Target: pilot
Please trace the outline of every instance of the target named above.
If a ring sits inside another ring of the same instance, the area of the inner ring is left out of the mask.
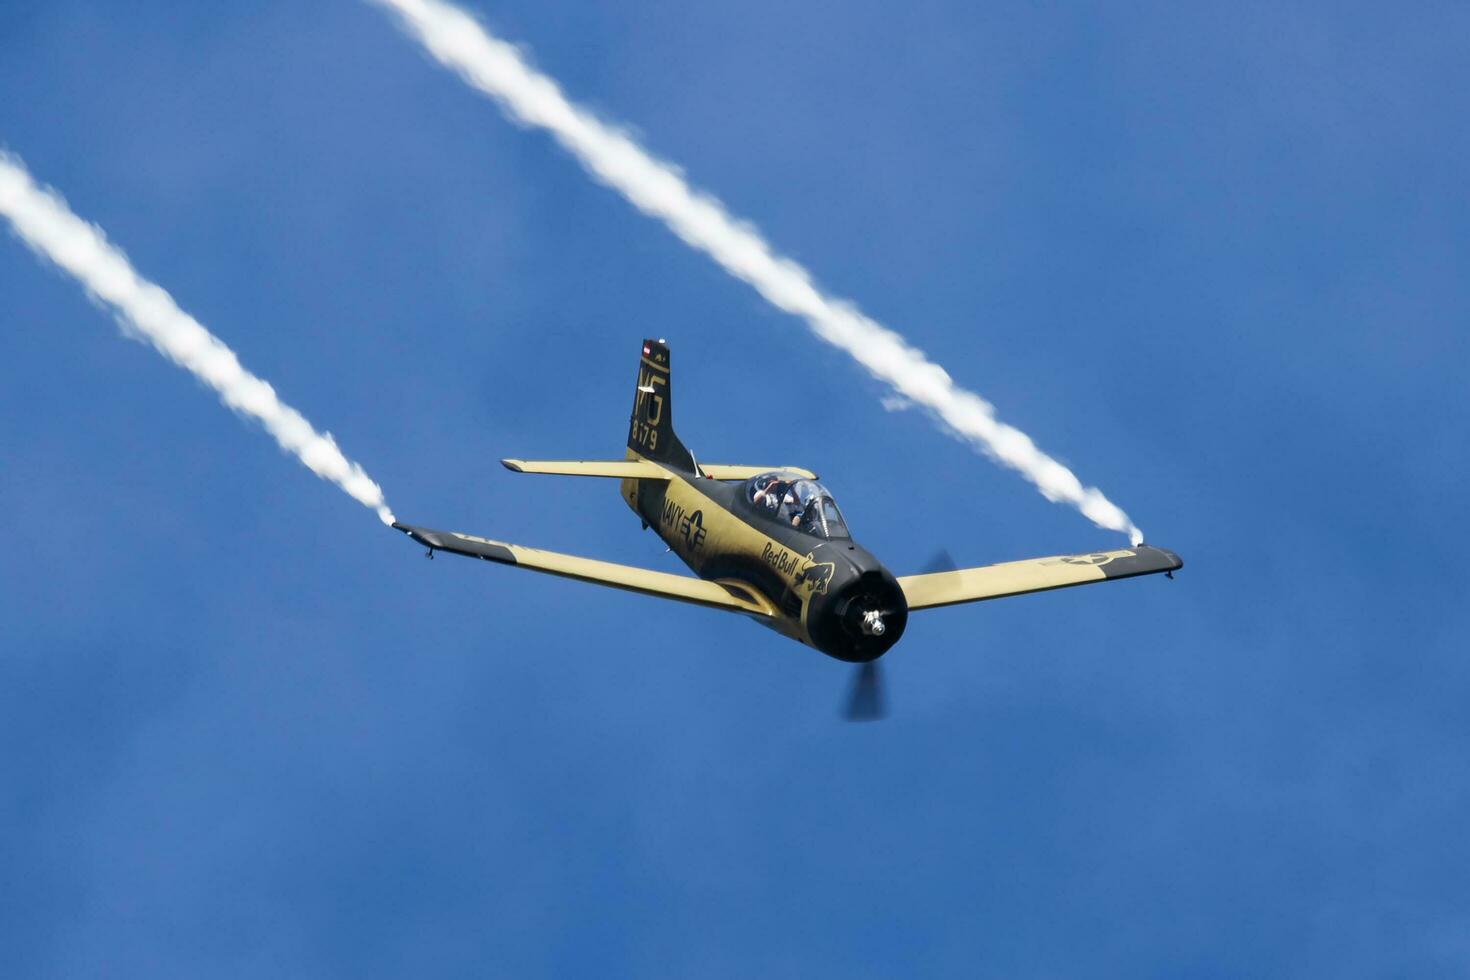
[[[763,485],[758,487],[752,497],[752,503],[769,514],[774,515],[778,509],[782,496],[783,485],[779,479],[772,475]]]
[[[814,494],[807,502],[805,507],[800,516],[800,529],[807,533],[825,537],[824,530],[824,522],[822,516],[820,499]]]
[[[807,500],[814,496],[807,481],[798,481],[791,484],[783,500],[784,512],[788,523],[797,527],[801,522]]]

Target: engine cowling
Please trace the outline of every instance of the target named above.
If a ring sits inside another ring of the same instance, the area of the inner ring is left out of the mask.
[[[880,566],[855,572],[825,595],[817,598],[808,610],[807,630],[814,646],[831,657],[849,662],[861,663],[877,659],[898,641],[906,626],[908,607],[902,591],[894,577]]]

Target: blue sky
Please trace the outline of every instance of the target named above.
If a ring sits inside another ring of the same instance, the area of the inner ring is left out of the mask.
[[[102,314],[11,237],[0,241],[0,502],[9,530],[0,572],[0,964],[13,976],[652,976],[1459,975],[1470,961],[1465,519],[1470,230],[1463,5],[1109,5],[756,3],[504,4],[476,9],[583,103],[627,125],[838,293],[902,333],[1187,560],[1176,582],[1151,579],[918,614],[885,665],[894,714],[879,726],[838,721],[849,669],[731,616],[450,559],[431,563]],[[542,134],[518,130],[362,3],[221,5],[60,2],[0,7],[0,140],[367,469],[401,519],[675,571],[606,484],[510,475],[499,456],[617,457],[642,336],[672,342],[680,435],[705,460],[810,465],[831,485],[859,539],[903,575],[944,545],[963,565],[1121,544],[949,438],[918,413],[884,411],[882,386],[584,174]]]

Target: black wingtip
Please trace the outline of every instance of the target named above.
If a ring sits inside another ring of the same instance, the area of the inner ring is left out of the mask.
[[[1176,553],[1168,549],[1147,545],[1141,545],[1141,547],[1147,548],[1152,551],[1159,553],[1170,566],[1170,571],[1177,571],[1183,568],[1184,563],[1181,557]]]
[[[436,543],[429,540],[425,537],[426,529],[421,528],[409,525],[399,522],[394,522],[392,527],[408,536],[413,540],[432,548],[436,546]]]

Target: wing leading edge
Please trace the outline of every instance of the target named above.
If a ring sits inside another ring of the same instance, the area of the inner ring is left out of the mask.
[[[560,553],[528,548],[455,532],[441,531],[394,523],[394,527],[428,548],[678,601],[764,617],[772,616],[773,608],[763,598],[737,583],[725,584]]]
[[[937,607],[1158,573],[1171,573],[1184,565],[1174,552],[1145,545],[1111,552],[1048,557],[897,578],[911,610]]]

